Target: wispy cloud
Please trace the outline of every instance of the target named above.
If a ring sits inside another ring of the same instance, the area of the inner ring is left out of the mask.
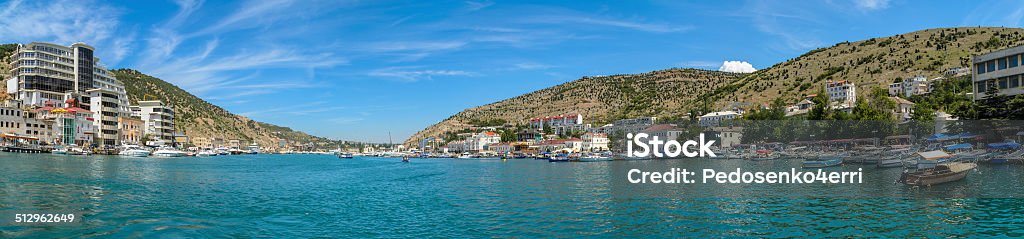
[[[809,25],[815,25],[820,22],[813,17],[813,12],[797,7],[789,7],[782,10],[774,8],[778,6],[760,1],[748,2],[747,8],[735,16],[750,18],[752,24],[755,29],[759,31],[776,37],[781,40],[781,45],[774,47],[784,51],[803,51],[815,48],[821,46],[822,42],[807,29]]]
[[[561,24],[570,23],[591,25],[613,27],[626,29],[646,32],[661,33],[683,32],[693,30],[695,27],[691,25],[677,25],[650,23],[645,22],[606,18],[583,16],[559,15],[555,16],[545,16],[526,19],[527,22],[550,24]]]
[[[889,7],[889,0],[854,0],[854,6],[859,9],[868,11],[879,10],[884,9]]]
[[[677,65],[681,67],[694,68],[707,69],[720,67],[722,64],[721,62],[713,61],[687,61],[677,64]]]
[[[68,0],[52,2],[36,1],[25,2],[18,0],[14,0],[6,3],[0,13],[0,38],[9,41],[19,42],[46,41],[62,44],[69,44],[77,42],[85,42],[99,48],[104,48],[114,46],[125,48],[132,43],[130,39],[120,39],[117,43],[113,41],[121,24],[118,18],[122,15],[122,10],[93,1],[76,1]],[[115,53],[115,59],[106,59],[107,62],[115,62],[119,61],[126,49],[121,49],[121,54]]]
[[[368,73],[369,76],[390,79],[396,79],[406,81],[432,80],[434,77],[445,76],[478,76],[479,74],[472,72],[457,70],[440,70],[418,69],[415,67],[389,67],[386,68],[374,70]]]
[[[540,70],[553,68],[554,66],[546,64],[537,63],[531,62],[521,62],[523,63],[518,63],[511,65],[513,66],[508,69],[511,70]]]
[[[465,2],[466,6],[466,10],[470,12],[477,11],[488,7],[494,5],[494,2],[490,1],[467,1]]]

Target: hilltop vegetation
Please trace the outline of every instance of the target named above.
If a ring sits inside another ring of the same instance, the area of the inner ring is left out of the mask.
[[[644,116],[657,116],[665,118],[684,118],[693,105],[705,105],[699,95],[705,92],[715,91],[744,76],[744,74],[692,69],[669,69],[641,74],[618,75],[595,77],[586,77],[573,81],[494,103],[468,109],[455,115],[412,136],[407,143],[423,138],[459,131],[472,127],[494,126],[496,121],[504,124],[525,125],[529,118],[572,113],[582,114],[586,122],[599,125],[609,123],[617,119]]]
[[[324,138],[310,135],[284,127],[255,121],[246,117],[233,114],[222,108],[193,95],[172,84],[162,80],[131,69],[117,69],[110,72],[124,83],[131,104],[135,104],[141,100],[160,100],[173,106],[176,114],[175,122],[176,129],[191,137],[202,137],[207,138],[214,137],[226,139],[238,139],[245,143],[254,142],[266,147],[271,146],[275,148],[278,144],[278,139],[285,139],[291,142],[311,142],[325,148],[332,148],[337,147],[337,142]]]
[[[423,138],[473,127],[469,122],[502,119],[512,124],[521,124],[527,118],[568,113],[582,113],[586,122],[598,125],[618,119],[641,116],[656,116],[674,118],[737,106],[744,108],[756,108],[773,103],[785,105],[795,103],[807,95],[819,93],[827,80],[846,80],[855,83],[860,94],[887,88],[888,84],[906,78],[922,75],[930,79],[942,76],[945,70],[957,67],[968,67],[972,55],[986,53],[1024,43],[1024,28],[966,27],[930,29],[891,36],[874,38],[853,42],[841,42],[832,46],[812,50],[804,54],[750,74],[736,74],[688,69],[672,69],[641,74],[600,77],[587,77],[563,84],[483,106],[468,109],[413,135],[406,143],[410,144]],[[945,92],[939,96],[913,100],[928,102],[919,107],[922,112],[940,110],[977,115],[972,106],[966,104],[960,87],[958,92]],[[888,105],[892,102],[867,102],[866,108],[875,105]],[[963,85],[963,78],[949,85]],[[824,118],[835,117],[818,115]]]

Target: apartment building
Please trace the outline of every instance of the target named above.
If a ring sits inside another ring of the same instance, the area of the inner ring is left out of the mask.
[[[838,104],[840,108],[849,107],[853,107],[856,102],[856,87],[854,83],[845,80],[841,81],[830,81],[832,80],[826,82],[826,92],[833,103]]]
[[[137,106],[131,106],[131,114],[140,118],[144,122],[143,133],[149,135],[155,139],[161,140],[165,142],[174,142],[174,120],[175,116],[173,108],[161,101],[155,100],[150,101],[139,101]]]
[[[61,103],[68,100],[67,96],[80,97],[85,96],[87,90],[95,88],[94,80],[97,76],[97,70],[106,71],[99,63],[99,59],[94,56],[94,47],[81,43],[76,43],[70,46],[63,46],[50,43],[34,42],[29,44],[19,45],[17,50],[10,56],[12,68],[10,73],[12,77],[7,80],[7,91],[25,104],[40,107],[44,106],[48,102],[56,102],[56,107],[68,107]],[[76,98],[76,102],[88,103],[88,99]],[[81,105],[87,108],[89,104]]]
[[[985,54],[972,56],[972,60],[974,69],[972,72],[973,94],[975,101],[986,98],[988,89],[996,87],[998,94],[1005,96],[1014,96],[1024,93],[1021,76],[1024,75],[1024,67],[1020,67],[1023,63],[1021,58],[1024,53],[1024,46],[1016,46]]]

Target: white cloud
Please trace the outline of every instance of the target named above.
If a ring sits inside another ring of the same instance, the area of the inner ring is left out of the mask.
[[[749,63],[744,61],[724,61],[718,71],[737,73],[751,73],[757,70]]]
[[[369,72],[368,75],[374,77],[393,78],[408,81],[416,81],[424,79],[433,79],[434,76],[477,76],[478,74],[472,72],[457,70],[422,70],[398,67],[389,67],[387,68],[379,69]]]
[[[878,10],[888,8],[889,4],[889,0],[854,0],[854,3],[857,8],[863,10]]]
[[[60,1],[54,2],[32,1],[15,1],[6,2],[0,12],[0,39],[9,42],[25,43],[39,41],[65,45],[69,45],[76,42],[83,42],[96,47],[97,52],[108,58],[101,57],[104,63],[116,63],[128,52],[128,48],[132,41],[119,36],[118,30],[121,24],[118,18],[121,14],[122,10],[92,1]]]

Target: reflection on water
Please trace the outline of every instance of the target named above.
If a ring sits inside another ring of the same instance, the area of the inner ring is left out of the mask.
[[[150,237],[155,235],[174,237],[372,237],[376,236],[445,237],[634,237],[648,235],[667,237],[806,237],[810,236],[951,237],[1024,236],[1024,204],[1020,165],[982,166],[964,181],[933,187],[915,189],[893,183],[900,170],[865,168],[864,185],[731,185],[709,184],[637,185],[626,182],[626,171],[633,168],[664,172],[673,167],[696,169],[778,171],[800,166],[798,161],[753,162],[738,160],[671,160],[576,163],[550,163],[534,160],[507,160],[414,159],[412,163],[401,163],[396,159],[371,158],[343,159],[321,155],[267,155],[169,159],[0,154],[0,210],[68,210],[84,212],[84,223],[76,225],[22,227],[0,226],[0,237]],[[856,165],[829,170],[856,171]],[[1015,198],[973,198],[1002,196]]]

